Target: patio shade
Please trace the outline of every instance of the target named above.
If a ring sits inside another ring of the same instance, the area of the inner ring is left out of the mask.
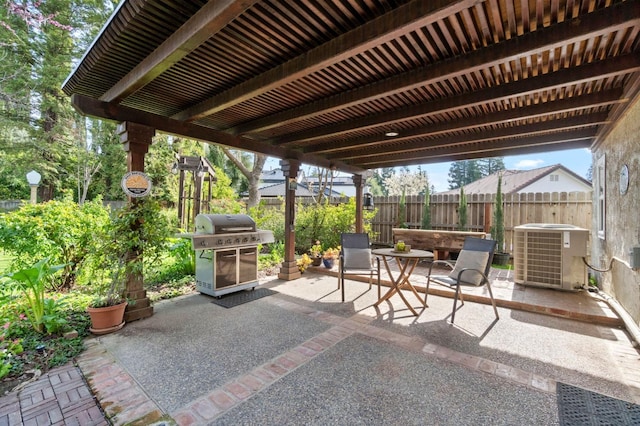
[[[401,0],[215,1],[130,0],[122,2],[62,87],[81,113],[117,121],[133,121],[172,134],[353,173],[369,169],[595,146],[606,136],[627,107],[637,98],[640,86],[640,0],[602,2],[593,0],[525,1],[513,0],[405,1]]]

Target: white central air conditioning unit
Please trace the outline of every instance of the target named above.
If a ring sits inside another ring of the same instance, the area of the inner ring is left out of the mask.
[[[583,288],[587,283],[587,269],[583,259],[587,254],[588,230],[571,225],[563,224],[526,224],[514,227],[514,256],[515,282],[519,284],[573,291]]]

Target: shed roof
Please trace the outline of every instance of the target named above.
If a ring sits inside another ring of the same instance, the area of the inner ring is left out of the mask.
[[[485,0],[372,0],[229,0],[225,1],[123,0],[63,87],[77,109],[86,114],[118,121],[134,121],[173,134],[352,173],[378,168],[594,146],[601,142],[630,103],[638,98],[640,83],[640,0]]]

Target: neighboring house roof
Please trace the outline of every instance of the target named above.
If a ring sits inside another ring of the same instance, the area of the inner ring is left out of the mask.
[[[285,195],[286,187],[285,182],[281,182],[268,185],[261,187],[258,191],[261,198],[265,198],[284,197]],[[317,191],[313,191],[308,188],[305,184],[299,183],[295,193],[296,197],[306,197],[316,195]],[[330,194],[336,198],[342,194],[338,192],[334,191]],[[249,195],[245,190],[241,195],[245,197]],[[329,195],[329,189],[325,190],[325,195]]]
[[[505,194],[531,192],[587,192],[592,190],[591,183],[562,165],[557,164],[550,166],[528,170],[504,170],[485,177],[464,186],[464,190],[465,194],[492,194],[496,192],[498,180],[498,176],[502,174],[502,192]],[[559,175],[554,181],[548,184],[543,180],[552,175]],[[459,194],[460,188],[456,189],[438,193],[440,194]]]
[[[261,174],[260,181],[265,184],[269,183],[284,182],[285,178],[282,169],[274,169],[267,171],[263,171]]]
[[[349,175],[339,175],[334,178],[332,184],[333,196],[338,196],[343,195],[352,197],[355,196],[355,187],[353,183],[353,177]],[[267,171],[263,171],[260,178],[261,184],[259,191],[276,184],[284,184],[285,180],[285,176],[280,168]],[[303,178],[299,180],[299,189],[302,184],[308,191],[307,184],[313,188],[318,186],[318,178],[311,176],[303,176]],[[279,195],[262,195],[263,191],[260,196],[276,196],[280,195],[284,196],[284,186],[283,186]],[[329,194],[329,190],[327,188],[324,193]],[[305,196],[297,193],[296,196]],[[274,187],[273,191],[280,190],[275,188]]]

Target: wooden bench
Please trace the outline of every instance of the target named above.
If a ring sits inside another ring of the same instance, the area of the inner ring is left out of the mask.
[[[469,236],[480,238],[486,238],[487,234],[483,232],[453,231],[412,229],[392,228],[394,244],[401,240],[413,248],[431,251],[434,253],[434,259],[448,259],[451,252],[459,252],[462,248],[465,238]]]

